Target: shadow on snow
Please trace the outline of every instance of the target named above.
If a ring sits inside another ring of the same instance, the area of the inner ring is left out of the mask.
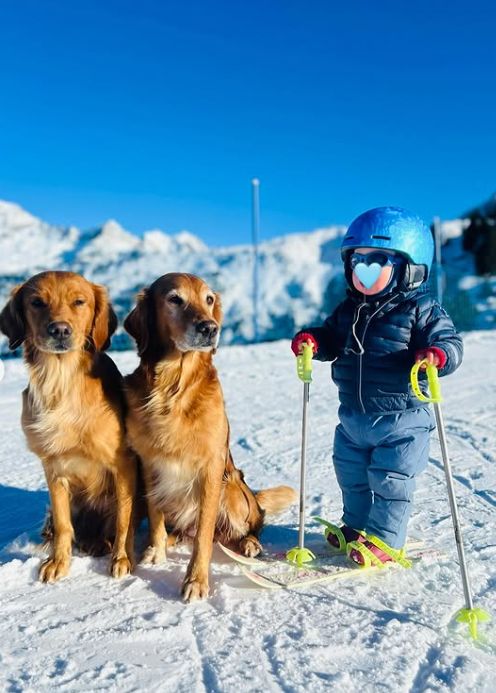
[[[35,491],[0,485],[0,551],[20,535],[26,533],[32,541],[38,543],[40,539],[40,534],[49,500],[48,491]]]

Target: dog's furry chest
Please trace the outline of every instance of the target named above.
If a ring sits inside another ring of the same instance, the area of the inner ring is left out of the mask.
[[[193,467],[185,464],[179,460],[171,458],[167,459],[161,458],[148,463],[150,481],[149,490],[149,495],[157,507],[163,511],[166,517],[166,522],[172,524],[175,529],[186,532],[195,525],[199,502],[199,495],[200,487],[197,470]]]
[[[114,456],[120,440],[120,427],[117,417],[106,405],[99,402],[90,406],[75,395],[62,400],[50,408],[43,407],[27,390],[24,394],[24,401],[22,423],[31,450],[43,458],[58,457],[69,459],[83,456],[101,463],[109,462]],[[108,433],[104,436],[98,435],[98,431],[104,428]]]
[[[143,460],[166,460],[170,467],[169,460],[180,460],[182,467],[190,467],[199,470],[214,460],[223,465],[225,460],[228,431],[227,421],[223,409],[210,411],[192,412],[170,405],[165,401],[159,405],[154,401],[139,409],[132,407],[127,419],[127,427],[128,437],[132,446]]]

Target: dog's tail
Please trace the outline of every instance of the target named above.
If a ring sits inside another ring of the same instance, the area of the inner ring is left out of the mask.
[[[278,486],[272,488],[259,491],[256,495],[256,499],[261,508],[269,515],[279,513],[297,502],[298,496],[295,490],[287,486]]]

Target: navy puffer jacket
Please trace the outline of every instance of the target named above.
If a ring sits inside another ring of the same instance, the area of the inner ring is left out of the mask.
[[[438,347],[446,353],[447,361],[439,373],[440,377],[451,373],[460,365],[463,354],[463,344],[450,318],[442,307],[428,292],[424,285],[416,290],[408,292],[397,292],[380,300],[364,302],[362,296],[350,290],[347,297],[321,327],[315,327],[303,330],[312,334],[318,342],[318,353],[313,357],[321,361],[332,361],[332,377],[339,390],[340,402],[353,410],[365,413],[394,413],[423,406],[413,393],[410,383],[410,372],[417,350],[429,347]]]

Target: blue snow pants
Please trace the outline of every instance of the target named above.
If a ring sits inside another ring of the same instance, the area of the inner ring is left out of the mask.
[[[335,432],[333,459],[336,476],[342,492],[343,504],[343,524],[376,536],[394,548],[402,548],[405,544],[407,526],[412,507],[416,475],[424,469],[428,462],[430,433],[434,428],[432,414],[427,406],[392,414],[362,414],[341,405],[339,409],[339,423]]]

